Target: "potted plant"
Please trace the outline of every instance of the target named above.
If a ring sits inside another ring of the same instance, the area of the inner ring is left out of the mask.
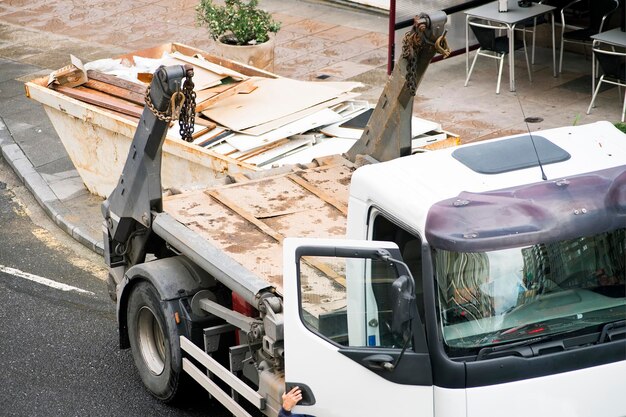
[[[280,28],[280,22],[275,21],[270,13],[258,8],[258,0],[224,0],[224,5],[216,4],[214,0],[201,0],[196,9],[196,17],[199,24],[206,27],[212,39],[216,41],[217,52],[222,56],[259,68],[273,71],[274,51],[274,41],[273,36]]]

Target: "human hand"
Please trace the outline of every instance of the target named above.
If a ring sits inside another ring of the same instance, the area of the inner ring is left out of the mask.
[[[282,398],[283,402],[282,406],[285,411],[290,411],[302,398],[302,394],[300,388],[296,386],[292,388],[289,392],[283,393]]]

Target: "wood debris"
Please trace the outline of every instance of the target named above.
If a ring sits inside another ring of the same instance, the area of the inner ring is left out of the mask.
[[[307,82],[278,77],[251,67],[242,66],[204,53],[185,51],[188,47],[174,48],[172,43],[115,59],[102,60],[85,64],[86,71],[78,59],[72,57],[72,65],[54,72],[56,79],[49,87],[72,98],[96,106],[137,123],[143,111],[147,84],[158,65],[178,65],[191,64],[194,68],[194,91],[196,95],[196,124],[190,145],[200,148],[210,157],[217,154],[260,169],[269,168],[286,163],[308,163],[314,158],[346,152],[361,135],[363,127],[355,129],[346,123],[371,109],[369,103],[355,100],[358,95],[351,92],[360,83],[346,82]],[[84,77],[80,84],[70,83],[63,73],[76,73],[76,69],[81,70]],[[172,123],[168,133],[169,138],[181,140],[178,123]],[[431,122],[428,131],[441,129]]]

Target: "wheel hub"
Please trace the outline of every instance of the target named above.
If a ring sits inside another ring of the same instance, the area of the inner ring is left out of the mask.
[[[165,340],[162,329],[152,310],[148,306],[143,306],[139,312],[137,324],[138,330],[139,348],[146,365],[151,372],[156,375],[160,375],[165,370]]]

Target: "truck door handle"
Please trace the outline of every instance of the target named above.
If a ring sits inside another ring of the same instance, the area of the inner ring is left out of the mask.
[[[308,406],[316,404],[316,400],[311,389],[308,385],[302,383],[290,382],[285,382],[285,388],[286,392],[290,391],[293,387],[297,386],[300,388],[302,395],[302,400],[297,405]]]
[[[369,368],[373,369],[382,370],[386,370],[390,371],[394,369],[394,359],[391,355],[385,354],[374,354],[364,358],[363,360]]]

